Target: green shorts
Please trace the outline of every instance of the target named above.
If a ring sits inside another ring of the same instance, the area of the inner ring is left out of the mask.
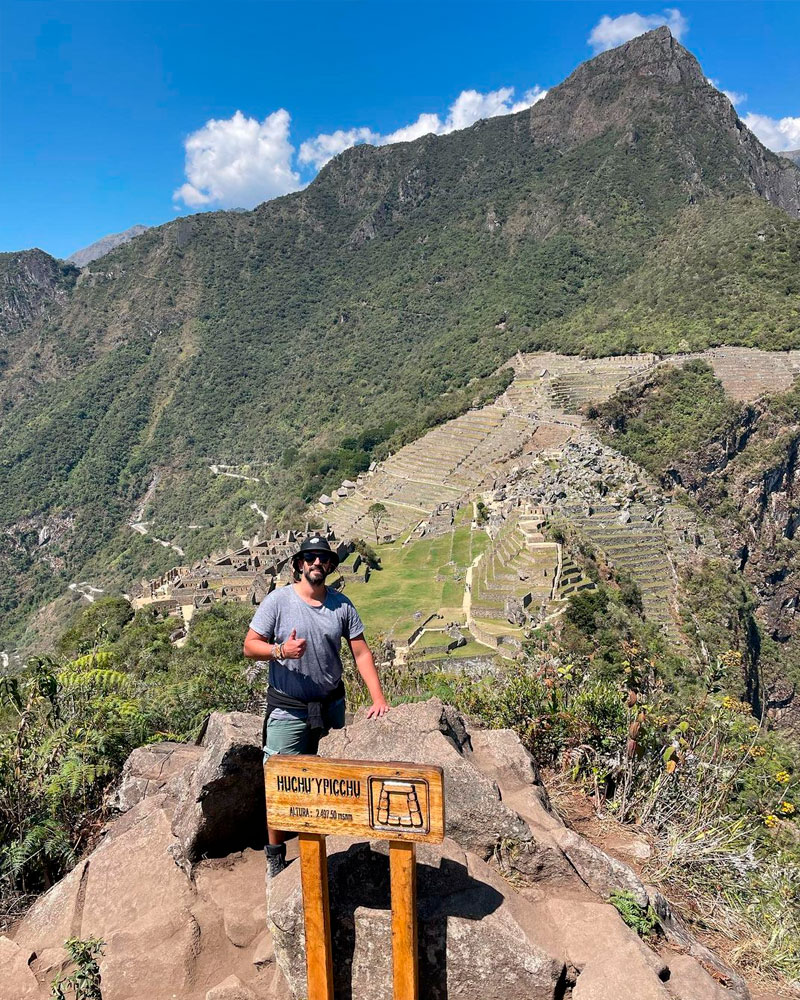
[[[319,741],[331,729],[343,729],[345,722],[345,698],[325,707],[325,716],[329,724],[329,729],[324,731],[312,731],[307,725],[305,719],[268,719],[266,743],[264,747],[264,761],[274,754],[289,754],[293,755],[317,753]]]

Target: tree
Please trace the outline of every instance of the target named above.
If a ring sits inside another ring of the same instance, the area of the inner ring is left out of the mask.
[[[386,519],[388,512],[386,507],[381,502],[376,502],[369,507],[367,512],[371,519],[375,530],[376,544],[379,540],[378,531],[380,524]]]

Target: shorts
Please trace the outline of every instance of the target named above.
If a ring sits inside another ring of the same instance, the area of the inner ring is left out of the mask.
[[[330,727],[323,731],[313,731],[308,727],[305,719],[268,719],[266,743],[263,749],[264,763],[273,754],[317,754],[319,740],[331,729],[342,729],[345,723],[345,699],[343,698],[325,707],[325,715]]]

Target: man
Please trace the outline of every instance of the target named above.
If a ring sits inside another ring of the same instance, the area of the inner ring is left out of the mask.
[[[269,662],[269,681],[263,743],[265,760],[273,754],[304,754],[317,752],[319,741],[330,729],[343,728],[345,719],[345,698],[340,651],[341,638],[347,640],[357,668],[370,693],[372,704],[367,713],[367,718],[379,718],[389,711],[358,612],[347,597],[326,587],[325,578],[338,564],[338,558],[324,537],[314,535],[304,540],[292,558],[294,584],[274,591],[262,601],[253,618],[244,643],[244,656]],[[267,869],[270,878],[286,867],[285,832],[273,829],[268,822]]]

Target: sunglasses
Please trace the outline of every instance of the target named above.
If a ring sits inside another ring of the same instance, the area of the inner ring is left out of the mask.
[[[322,565],[330,562],[330,557],[327,553],[319,552],[305,552],[301,554],[301,558],[304,563],[312,564],[319,560]]]

